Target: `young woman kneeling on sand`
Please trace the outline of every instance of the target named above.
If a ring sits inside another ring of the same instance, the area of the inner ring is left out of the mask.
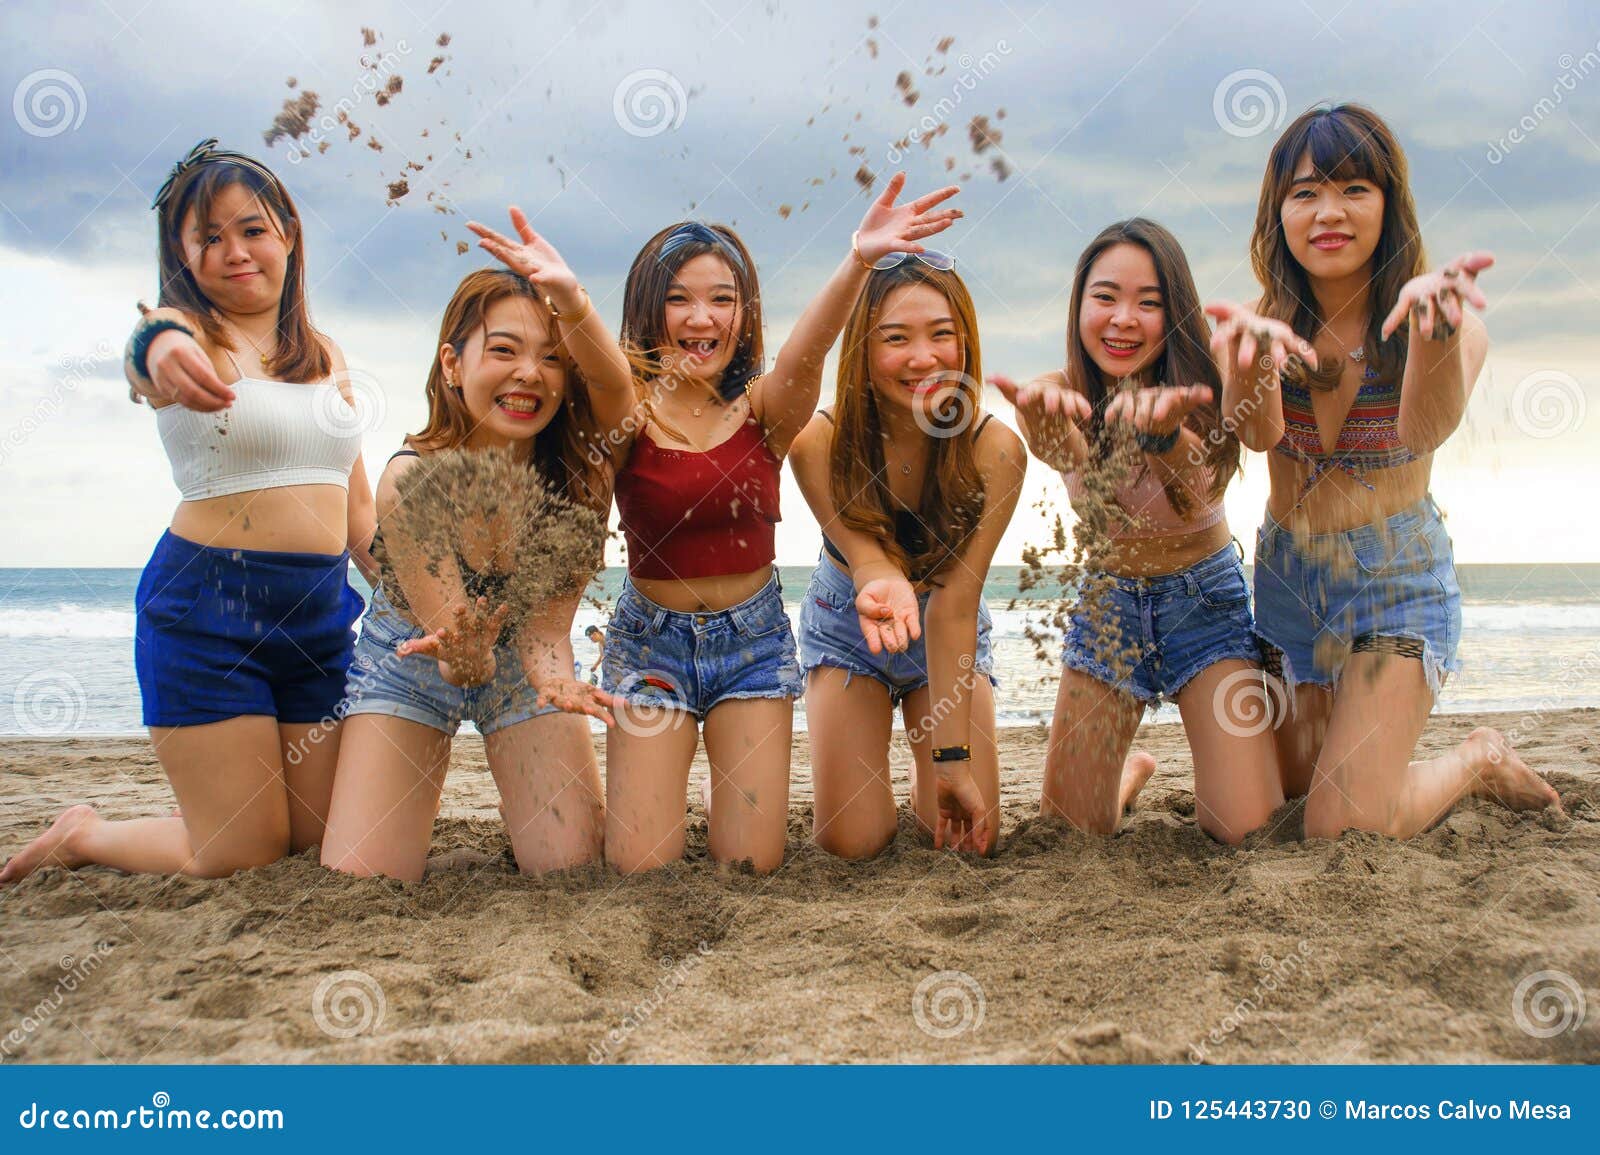
[[[161,286],[158,309],[145,315],[130,341],[126,372],[136,394],[150,401],[182,500],[144,571],[136,595],[135,658],[146,726],[181,808],[181,816],[105,821],[88,806],[73,806],[0,872],[0,882],[14,882],[41,866],[107,865],[124,871],[221,877],[321,842],[339,741],[334,712],[342,694],[362,601],[346,582],[349,558],[363,559],[372,530],[372,497],[360,459],[361,432],[339,348],[312,326],[305,296],[305,256],[300,219],[288,192],[270,169],[209,139],[180,161],[156,198]],[[298,761],[286,757],[314,732],[322,736]]]
[[[990,615],[982,595],[988,568],[1020,496],[1027,454],[1018,435],[980,410],[980,350],[974,305],[951,256],[929,252],[894,252],[874,261],[845,329],[833,410],[820,410],[793,445],[796,476],[824,534],[824,548],[801,606],[799,645],[806,687],[815,795],[814,838],[824,849],[852,859],[875,855],[891,842],[898,826],[888,758],[893,712],[900,709],[914,757],[912,808],[937,845],[988,853],[997,845],[999,788]]]
[[[1019,387],[999,378],[995,382],[1015,405],[1033,453],[1063,474],[1081,523],[1077,535],[1084,552],[1083,586],[1071,614],[1047,758],[1042,810],[1090,832],[1109,833],[1155,766],[1147,754],[1127,754],[1142,713],[1162,699],[1177,701],[1193,759],[1197,821],[1211,836],[1234,844],[1261,825],[1283,800],[1267,724],[1250,725],[1249,706],[1261,707],[1265,691],[1241,556],[1223,515],[1223,493],[1239,467],[1240,443],[1263,446],[1262,422],[1224,391],[1186,255],[1170,232],[1150,220],[1135,218],[1108,226],[1078,260],[1071,293],[1065,370]]]
[[[769,373],[762,375],[760,298],[755,268],[742,242],[726,227],[687,222],[660,231],[637,255],[626,281],[623,335],[639,377],[642,404],[627,438],[614,447],[617,505],[628,551],[628,576],[607,630],[602,682],[619,697],[617,723],[607,734],[606,859],[626,873],[662,865],[684,854],[686,782],[702,722],[710,766],[710,853],[717,861],[749,861],[760,872],[780,866],[786,839],[793,703],[803,688],[774,562],[781,462],[816,407],[826,353],[837,338],[866,273],[855,255],[847,255],[799,319]],[[866,212],[858,232],[859,252],[871,261],[940,232],[961,214],[935,207],[959,191],[952,186],[897,207],[905,176],[899,174]]]
[[[1316,351],[1260,391],[1272,428],[1268,512],[1256,544],[1255,621],[1288,709],[1276,735],[1286,795],[1304,796],[1307,837],[1333,837],[1350,827],[1409,837],[1438,822],[1461,797],[1477,794],[1522,810],[1560,804],[1556,791],[1524,764],[1499,732],[1480,727],[1455,750],[1427,761],[1409,761],[1446,675],[1456,669],[1462,617],[1450,538],[1429,489],[1433,452],[1457,429],[1487,354],[1486,326],[1462,306],[1486,307],[1476,276],[1494,263],[1490,254],[1472,251],[1428,272],[1403,152],[1387,125],[1367,108],[1345,105],[1303,113],[1273,146],[1261,192],[1251,252],[1263,294],[1252,310],[1221,301],[1207,309],[1222,321],[1214,338],[1245,377],[1257,350],[1283,326]]]
[[[560,256],[512,209],[520,244],[475,224],[485,248],[511,267],[468,274],[447,306],[427,384],[429,422],[390,461],[378,486],[380,582],[366,616],[345,703],[345,731],[322,861],[338,871],[421,879],[455,733],[463,719],[480,729],[519,869],[537,873],[597,860],[602,852],[602,787],[585,713],[608,720],[609,695],[575,679],[569,632],[581,591],[599,563],[610,486],[595,447],[633,408],[632,376],[619,348]]]

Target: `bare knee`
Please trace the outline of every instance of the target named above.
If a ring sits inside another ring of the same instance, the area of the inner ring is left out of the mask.
[[[195,853],[184,872],[194,877],[212,879],[224,878],[242,870],[255,869],[273,864],[288,855],[291,850],[290,836],[286,830],[279,834],[272,834],[224,845],[209,847]]]
[[[882,853],[893,841],[898,827],[894,820],[876,823],[850,823],[837,820],[817,822],[814,834],[816,844],[829,853],[845,859],[856,860],[870,859]]]
[[[1304,812],[1304,836],[1306,840],[1321,839],[1337,839],[1348,826],[1342,801],[1335,797],[1330,797],[1330,791],[1319,791],[1307,797]]]
[[[1120,824],[1121,814],[1116,810],[1103,807],[1081,808],[1068,805],[1047,796],[1042,803],[1041,812],[1044,816],[1064,820],[1081,834],[1104,836],[1115,834]]]
[[[1203,809],[1198,820],[1201,828],[1208,836],[1227,845],[1238,846],[1252,833],[1262,828],[1269,820],[1272,810],[1266,809],[1258,812],[1243,811],[1222,816]],[[1309,830],[1306,837],[1311,837]]]

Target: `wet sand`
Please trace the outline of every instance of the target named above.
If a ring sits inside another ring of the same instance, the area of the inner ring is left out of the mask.
[[[1118,837],[1088,838],[1037,816],[1044,729],[1003,732],[1004,841],[990,862],[934,852],[903,822],[898,842],[872,863],[842,863],[809,845],[810,783],[804,741],[797,741],[788,858],[767,878],[707,860],[704,813],[691,805],[689,860],[634,880],[597,867],[537,880],[515,874],[479,740],[459,739],[427,878],[416,886],[340,877],[320,869],[313,852],[222,881],[123,876],[104,869],[45,870],[0,895],[0,1062],[790,1062],[1363,1062],[1600,1061],[1600,710],[1552,712],[1523,727],[1519,751],[1560,790],[1566,813],[1515,814],[1472,800],[1410,844],[1364,834],[1305,844],[1295,804],[1238,851],[1214,844],[1195,827],[1190,763],[1179,728],[1147,726],[1139,738],[1161,765]],[[167,813],[172,795],[144,738],[0,739],[0,857],[14,852],[67,803],[91,800],[113,818]],[[1424,755],[1446,750],[1480,722],[1512,727],[1515,717],[1435,717],[1421,742]],[[897,789],[904,801],[909,753],[896,739]]]

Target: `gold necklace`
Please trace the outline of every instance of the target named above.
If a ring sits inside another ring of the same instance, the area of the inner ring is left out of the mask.
[[[238,336],[239,336],[257,352],[260,364],[264,371],[267,367],[270,356],[266,353],[262,352],[260,346],[254,341],[236,324],[232,325]]]

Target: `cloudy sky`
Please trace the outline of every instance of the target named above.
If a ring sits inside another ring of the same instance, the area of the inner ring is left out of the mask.
[[[943,238],[975,292],[988,370],[1026,376],[1060,363],[1070,271],[1080,248],[1108,221],[1139,213],[1165,222],[1185,244],[1203,296],[1247,297],[1254,289],[1246,252],[1261,175],[1276,128],[1316,101],[1362,100],[1388,118],[1408,152],[1428,250],[1439,262],[1466,248],[1492,249],[1499,263],[1483,280],[1493,349],[1464,426],[1437,458],[1433,481],[1463,562],[1600,561],[1600,344],[1600,10],[1589,4],[1373,6],[1337,2],[1104,5],[1071,13],[1030,0],[849,4],[727,0],[529,4],[403,3],[201,3],[9,0],[0,7],[0,80],[12,106],[0,119],[0,372],[1,565],[141,565],[177,500],[150,411],[127,403],[118,360],[139,299],[156,294],[153,192],[177,157],[208,135],[275,165],[305,215],[314,317],[374,385],[376,422],[364,445],[373,472],[423,416],[421,388],[443,304],[479,255],[456,255],[468,217],[500,221],[506,203],[520,203],[577,269],[612,325],[619,321],[622,278],[637,247],[660,226],[691,215],[735,224],[760,263],[770,350],[846,249],[865,202],[854,174],[907,168],[913,190],[960,180],[966,219]],[[262,136],[287,99],[308,91],[361,127],[353,141],[342,124],[268,147]],[[787,476],[779,560],[800,565],[816,556],[817,529]],[[1255,460],[1227,501],[1235,534],[1249,543],[1265,504],[1265,463]],[[1026,502],[998,560],[1011,563],[1040,523]],[[1059,498],[1059,482],[1035,466],[1030,497]],[[971,122],[982,115],[999,142],[975,154]],[[402,89],[381,105],[375,91],[397,74]],[[393,201],[388,185],[404,176],[410,191]]]

